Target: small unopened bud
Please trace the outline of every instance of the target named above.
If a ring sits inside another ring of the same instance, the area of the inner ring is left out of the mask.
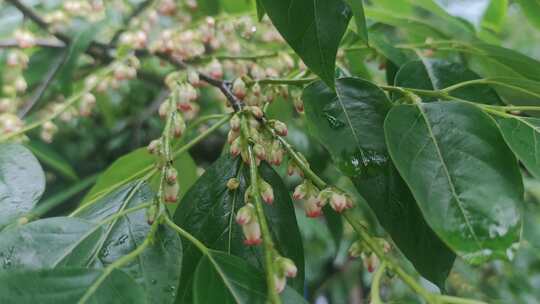
[[[303,172],[297,165],[295,160],[291,158],[292,159],[289,159],[287,167],[287,174],[290,176],[297,174],[301,177],[304,177]]]
[[[17,92],[22,93],[26,91],[27,87],[27,83],[23,77],[21,75],[19,78],[18,76],[16,80],[15,81],[14,86]]]
[[[307,185],[306,183],[302,183],[297,186],[296,187],[293,193],[293,199],[296,200],[301,200],[305,198],[308,192]]]
[[[304,209],[305,211],[307,216],[312,218],[319,217],[322,213],[322,209],[320,206],[319,199],[314,196],[310,196],[304,203]]]
[[[18,30],[14,32],[15,40],[16,40],[20,48],[30,48],[34,46],[36,42],[34,37],[32,33],[25,31]]]
[[[293,98],[293,103],[295,108],[298,113],[303,113],[304,111],[304,104],[302,99],[300,98]]]
[[[233,94],[237,97],[241,99],[243,99],[246,95],[247,91],[246,86],[244,82],[241,78],[237,78],[233,83],[232,90]]]
[[[52,122],[51,121],[47,121],[42,125],[42,129],[40,135],[41,139],[47,143],[51,143],[53,140],[54,134],[58,131],[58,127]]]
[[[152,225],[155,221],[157,214],[158,209],[157,205],[153,204],[147,209],[146,216],[148,225]]]
[[[181,116],[182,115],[177,115],[174,117],[174,121],[173,130],[174,136],[178,138],[181,137],[184,132],[186,128],[186,124],[184,120]]]
[[[253,150],[256,156],[259,160],[265,160],[266,158],[266,153],[264,148],[261,144],[257,143],[256,143],[253,148]]]
[[[231,118],[230,123],[230,125],[231,129],[235,131],[239,131],[240,130],[241,122],[240,117],[236,114]]]
[[[187,73],[187,79],[189,83],[195,87],[201,86],[200,85],[200,79],[199,75],[195,70],[191,69],[189,69]]]
[[[241,152],[241,139],[242,138],[238,137],[232,143],[230,147],[230,152],[233,157],[234,157],[238,156]]]
[[[347,199],[345,195],[343,194],[337,193],[333,193],[330,199],[330,204],[332,208],[333,209],[337,212],[340,213],[347,208]]]
[[[279,141],[275,140],[272,144],[270,152],[270,160],[268,161],[274,165],[279,166],[281,163],[283,159],[283,151],[279,142]]]
[[[164,190],[164,201],[168,203],[174,203],[176,202],[178,198],[179,189],[179,185],[177,182],[170,184],[166,182],[163,188]]]
[[[274,123],[274,128],[277,134],[281,136],[287,136],[288,132],[287,125],[280,121],[276,120],[272,122]]]
[[[260,179],[259,182],[259,189],[261,193],[261,196],[264,202],[268,204],[272,204],[274,200],[274,194],[272,186],[264,180]]]
[[[238,210],[236,217],[236,222],[240,225],[245,225],[253,220],[256,220],[255,208],[252,204],[248,203]]]
[[[251,93],[255,96],[260,96],[261,94],[261,88],[258,82],[254,84],[251,89]]]
[[[236,178],[230,178],[227,182],[227,188],[232,191],[237,189],[239,187],[240,183],[238,179]]]
[[[362,254],[364,250],[363,245],[361,241],[355,241],[350,247],[348,251],[350,257],[355,258],[360,257]]]
[[[367,255],[366,254],[362,254],[364,267],[371,273],[375,271],[379,265],[380,263],[379,259],[375,254],[371,253]]]
[[[245,237],[244,244],[248,246],[253,246],[261,244],[262,240],[261,237],[261,233],[259,224],[257,220],[252,219],[252,220],[242,226],[242,229]]]
[[[160,153],[161,145],[161,140],[159,139],[154,139],[156,140],[152,140],[147,147],[148,152],[151,154],[158,154]]]
[[[178,172],[177,171],[174,167],[171,166],[166,169],[165,176],[166,182],[170,184],[176,183],[177,179]]]
[[[291,259],[283,257],[278,257],[276,260],[276,264],[278,271],[279,272],[283,273],[286,277],[296,277],[297,273],[297,268],[295,264]]]
[[[274,277],[274,281],[275,289],[277,293],[281,293],[285,288],[286,284],[286,277],[283,275],[279,275],[275,274]]]
[[[254,117],[258,118],[262,118],[264,115],[260,107],[254,106],[248,106],[250,107],[246,107],[251,113]]]
[[[208,67],[208,69],[210,76],[214,78],[221,79],[223,76],[223,69],[221,64],[217,59],[213,59],[210,63]]]
[[[166,101],[162,102],[160,106],[159,105],[158,113],[161,118],[164,119],[169,115],[170,109],[170,103],[168,100],[164,100]]]
[[[228,133],[227,140],[229,144],[232,144],[233,141],[239,137],[240,133],[238,131],[230,130]]]

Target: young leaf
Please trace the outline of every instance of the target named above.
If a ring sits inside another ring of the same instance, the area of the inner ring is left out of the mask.
[[[509,115],[506,115],[501,117],[497,117],[496,120],[503,136],[508,145],[517,156],[521,160],[525,166],[536,178],[540,178],[540,119],[536,118],[521,117]]]
[[[149,303],[170,303],[174,301],[181,268],[182,254],[182,245],[178,234],[166,226],[159,228],[152,244],[135,260],[122,268],[140,284],[144,286],[147,294]],[[90,260],[88,266],[99,267],[105,267],[132,251],[143,242],[150,230],[150,225],[147,224],[146,211],[141,209],[104,225],[105,233],[100,240],[99,246]],[[144,184],[139,188],[137,188],[139,181],[134,181],[82,210],[77,216],[84,219],[97,223],[114,214],[141,204],[151,202],[153,198],[153,194],[148,185]]]
[[[390,235],[398,247],[424,277],[442,286],[452,266],[455,256],[435,234],[426,223],[409,190],[390,161],[384,139],[383,126],[384,119],[391,106],[391,102],[379,88],[369,82],[356,78],[341,78],[336,81],[336,94],[321,82],[310,85],[304,91],[305,112],[310,130],[329,150],[342,172],[351,178],[359,192],[366,200],[375,213],[381,224]]]
[[[0,233],[0,264],[4,270],[11,269],[30,269],[53,268],[60,266],[85,266],[96,246],[103,232],[99,226],[84,220],[65,217],[59,217],[40,220],[6,230]]]
[[[243,234],[241,228],[235,221],[236,211],[244,205],[244,194],[249,178],[247,167],[243,168],[241,162],[236,159],[231,159],[229,155],[224,155],[213,164],[188,192],[180,203],[182,207],[177,210],[174,219],[175,223],[190,233],[210,248],[223,251],[242,258],[262,270],[262,250],[257,247],[248,247],[243,244]],[[297,225],[293,205],[288,193],[279,176],[267,165],[263,163],[260,170],[261,176],[273,187],[275,199],[272,206],[265,206],[265,211],[277,250],[283,255],[292,259],[298,267],[298,276],[289,282],[298,290],[303,288],[304,262],[301,237]],[[185,256],[183,262],[183,269],[182,278],[179,290],[184,292],[184,296],[178,295],[189,303],[190,292],[189,287],[193,272],[200,258],[200,252],[193,246],[185,243]],[[241,185],[233,192],[226,187],[227,182],[231,178],[237,178]]]
[[[493,120],[474,105],[460,102],[436,102],[416,105],[400,105],[393,108],[386,119],[384,126],[389,152],[402,177],[406,181],[431,228],[459,255],[469,262],[476,264],[494,258],[508,258],[509,250],[514,243],[518,242],[521,223],[518,207],[523,197],[523,184],[517,163],[512,153],[506,145]]]
[[[102,270],[70,268],[59,268],[61,269],[42,270],[6,271],[0,272],[0,292],[2,303],[29,303],[52,304],[69,304],[78,303],[102,273]],[[118,304],[116,303],[143,304],[146,297],[142,289],[126,274],[118,270],[114,270],[92,294],[86,303]]]
[[[0,229],[11,222],[32,209],[38,201],[45,189],[45,178],[44,173],[39,163],[29,150],[20,144],[1,144],[0,150]]]
[[[539,29],[540,29],[540,3],[536,0],[517,0],[517,1],[521,6],[522,10],[525,15],[529,20],[528,21],[534,26]]]
[[[343,0],[261,0],[268,15],[279,32],[312,71],[316,74],[329,86],[333,87],[334,83],[335,63],[338,46],[344,34],[351,16],[350,9]]]
[[[481,26],[488,29],[498,33],[502,30],[507,12],[508,4],[508,0],[491,0],[482,18]]]
[[[438,59],[425,59],[412,61],[402,66],[396,75],[395,82],[396,86],[427,90],[439,90],[462,82],[481,78],[479,76],[462,65],[458,63],[453,63]],[[457,89],[451,92],[452,96],[486,104],[502,104],[494,90],[489,87],[482,84],[474,84]],[[437,101],[436,97],[427,97],[423,96],[425,102]]]

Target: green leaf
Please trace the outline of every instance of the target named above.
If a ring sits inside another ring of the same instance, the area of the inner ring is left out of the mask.
[[[25,144],[25,145],[40,161],[56,171],[60,174],[66,178],[70,180],[78,180],[78,176],[72,166],[64,159],[62,155],[55,151],[52,146],[43,143],[38,141],[32,140]]]
[[[266,11],[262,2],[262,0],[256,0],[256,8],[258,20],[261,21],[264,17],[266,15]]]
[[[523,198],[523,184],[517,163],[512,153],[506,145],[493,120],[474,105],[460,102],[436,102],[416,105],[400,105],[393,108],[387,116],[384,126],[389,152],[402,177],[406,181],[431,228],[459,255],[469,262],[476,264],[492,258],[508,258],[512,245],[519,241],[521,222],[518,207]]]
[[[176,232],[165,226],[161,226],[155,235],[153,243],[136,259],[122,268],[140,284],[145,287],[149,303],[172,303],[175,297],[181,269],[182,255],[182,243]],[[121,257],[135,250],[144,240],[150,231],[150,227],[147,223],[146,210],[142,209],[131,213],[117,220],[104,225],[105,233],[100,240],[99,246],[87,266],[96,267],[105,267],[111,264]],[[143,184],[137,189],[138,181],[134,181],[82,210],[77,216],[84,219],[97,223],[118,212],[152,201],[155,196],[147,184]]]
[[[80,300],[102,273],[102,271],[91,269],[64,268],[63,269],[19,271],[6,271],[0,272],[0,292],[2,303],[9,304],[37,303],[44,304],[71,304],[76,303]],[[144,304],[146,298],[142,289],[126,274],[118,270],[114,270],[93,293],[86,303],[115,304]]]
[[[423,276],[442,287],[454,260],[454,255],[438,238],[426,223],[412,195],[392,164],[389,158],[384,138],[383,127],[384,119],[392,104],[383,92],[373,84],[358,78],[341,78],[336,81],[336,89],[337,95],[321,82],[314,83],[306,88],[303,96],[307,121],[310,130],[330,152],[341,171],[351,179],[359,192],[366,200],[375,213],[381,224],[390,235],[397,246]]]
[[[263,268],[263,258],[262,249],[258,247],[248,247],[243,244],[243,234],[240,226],[234,221],[236,211],[244,205],[244,194],[249,178],[248,168],[243,166],[239,160],[231,159],[229,155],[225,154],[213,164],[188,192],[180,203],[182,208],[177,209],[174,219],[175,223],[190,233],[210,248],[223,251],[242,258],[259,269]],[[297,225],[292,202],[288,193],[279,176],[264,162],[260,167],[261,176],[273,187],[275,199],[273,206],[265,205],[265,211],[276,248],[282,255],[291,258],[298,267],[298,276],[289,282],[294,287],[299,290],[303,289],[304,263],[302,240]],[[200,253],[195,247],[189,244],[185,244],[182,279],[179,290],[184,292],[184,296],[179,295],[180,300],[190,303],[191,294],[189,288],[194,269],[200,258]],[[227,181],[234,177],[238,178],[241,186],[235,191],[230,191],[226,186]]]
[[[429,90],[439,90],[462,82],[481,78],[479,76],[459,63],[454,63],[438,59],[424,59],[412,61],[402,66],[396,75],[395,80],[395,85],[410,88]],[[486,104],[502,104],[495,91],[488,86],[481,84],[475,84],[460,88],[451,92],[452,96],[468,100]],[[430,102],[435,101],[439,98],[422,96],[424,102]]]
[[[525,78],[503,77],[492,77],[485,79],[485,83],[493,87],[502,98],[505,103],[515,105],[540,105],[540,82],[526,79]]]
[[[60,266],[84,266],[92,254],[103,231],[99,226],[84,220],[65,217],[44,219],[8,229],[0,233],[0,265],[4,270],[13,269],[30,269],[53,268]]]
[[[19,144],[1,144],[0,150],[0,229],[15,219],[31,210],[36,204],[45,190],[45,175],[40,165],[37,160],[28,149]]]
[[[491,0],[489,5],[486,10],[483,16],[481,26],[488,29],[494,31],[492,32],[498,33],[502,30],[507,12],[508,4],[508,0]]]
[[[523,163],[528,170],[537,178],[540,178],[540,119],[536,118],[520,117],[506,114],[502,114],[505,116],[498,116],[496,119],[497,123],[506,142],[511,149]]]
[[[121,157],[112,164],[98,179],[95,186],[88,192],[82,201],[82,205],[97,198],[101,197],[105,194],[116,189],[130,181],[141,177],[149,171],[157,161],[157,158],[149,153],[145,148],[140,148]],[[178,178],[180,186],[180,198],[188,190],[197,178],[196,166],[189,154],[183,153],[174,162],[174,167],[179,171]],[[159,184],[159,178],[152,183],[152,188],[156,191]]]
[[[540,29],[540,2],[537,0],[517,0],[517,1],[521,6],[523,12],[528,19],[531,24],[537,28]]]
[[[266,303],[266,283],[263,273],[258,269],[248,263],[243,259],[218,251],[210,250],[209,254],[204,256],[198,264],[195,274],[193,292],[194,303],[206,304],[209,303],[247,303],[251,304],[260,303]],[[287,286],[280,295],[282,302],[286,304],[301,304],[308,303],[295,290]]]
[[[365,44],[369,46],[368,32],[362,0],[346,0],[347,3],[351,8],[355,21],[357,33]]]
[[[217,251],[210,251],[209,255],[202,258],[199,263],[195,272],[193,290],[193,303],[197,304],[216,303],[265,303],[266,299],[266,284],[263,276],[261,276],[259,270],[241,258]]]
[[[261,0],[268,15],[276,28],[309,68],[332,88],[334,84],[335,62],[338,47],[347,27],[351,14],[349,7],[341,0]]]

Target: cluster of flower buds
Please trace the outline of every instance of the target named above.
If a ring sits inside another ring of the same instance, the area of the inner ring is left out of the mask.
[[[169,29],[165,29],[158,38],[151,42],[149,48],[151,52],[157,52],[169,54],[174,58],[181,60],[185,60],[203,55],[205,51],[205,47],[198,32],[189,30],[183,31],[174,31]]]
[[[167,203],[175,203],[178,199],[179,189],[180,189],[177,177],[178,174],[176,169],[172,166],[168,166],[165,170],[165,182],[163,186],[164,201]]]
[[[81,17],[92,21],[96,21],[102,18],[104,13],[105,8],[102,0],[84,1],[71,0],[63,2],[63,8],[66,13],[71,16],[76,17]]]
[[[325,206],[329,201],[330,206],[337,212],[340,213],[347,209],[353,208],[353,202],[351,198],[348,194],[344,193],[343,192],[333,188],[327,188],[320,191],[318,198],[319,198],[319,204],[321,208]]]
[[[122,62],[114,62],[113,67],[112,75],[105,77],[97,84],[96,91],[99,92],[105,92],[109,88],[117,89],[125,82],[137,78],[137,70],[140,66],[139,60],[134,56],[130,56],[128,59]]]
[[[139,31],[128,32],[124,32],[120,37],[120,44],[128,47],[132,49],[141,49],[146,47],[148,40],[148,36],[146,32],[142,30],[137,30]]]
[[[242,226],[243,233],[245,238],[244,243],[245,245],[252,246],[258,245],[262,242],[260,226],[259,224],[254,205],[250,203],[246,203],[243,207],[238,210],[236,217],[236,222]]]
[[[51,121],[46,121],[42,126],[40,136],[43,141],[47,143],[52,143],[54,136],[58,130],[58,127]]]
[[[302,98],[302,91],[300,90],[293,90],[291,94],[293,104],[295,108],[298,113],[303,113],[304,111],[304,106]]]
[[[12,50],[7,54],[6,59],[6,64],[11,68],[17,68],[24,69],[27,67],[29,60],[28,56],[23,52],[19,50]]]
[[[352,244],[348,251],[350,257],[354,258],[361,257],[363,261],[364,266],[369,272],[373,272],[379,265],[380,261],[376,254],[367,248],[360,239]],[[391,245],[385,239],[379,238],[376,240],[383,249],[383,251],[385,254],[389,253],[391,249]]]
[[[81,98],[79,102],[79,113],[82,117],[86,117],[90,116],[96,104],[96,97],[91,93],[85,93]]]
[[[276,273],[274,275],[274,282],[276,290],[279,294],[283,291],[286,285],[286,281],[287,277],[292,278],[296,277],[297,273],[297,268],[292,260],[281,256],[274,259],[274,268]]]
[[[303,200],[303,205],[306,215],[313,218],[318,217],[322,214],[322,207],[320,203],[319,193],[319,189],[310,181],[308,179],[304,179],[304,181],[295,188],[293,195],[293,200]]]

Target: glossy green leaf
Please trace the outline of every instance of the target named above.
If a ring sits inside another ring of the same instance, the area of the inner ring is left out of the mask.
[[[368,31],[366,21],[362,0],[346,0],[347,4],[350,6],[354,17],[356,28],[357,33],[365,44],[369,45]]]
[[[155,156],[148,153],[147,148],[140,148],[121,157],[112,164],[98,179],[95,185],[86,195],[81,204],[84,204],[90,201],[101,197],[105,194],[120,187],[128,182],[141,177],[151,169],[157,160]],[[183,153],[174,161],[174,165],[178,172],[178,179],[180,186],[180,198],[188,190],[197,178],[196,166],[189,154]],[[152,186],[155,191],[158,189],[159,181],[159,176],[152,181]]]
[[[323,143],[333,156],[341,171],[351,178],[357,189],[374,211],[381,224],[390,235],[398,247],[424,277],[442,286],[454,262],[454,255],[438,238],[426,223],[412,195],[390,161],[384,138],[383,127],[384,118],[391,107],[391,103],[383,92],[373,84],[357,78],[341,78],[336,81],[336,93],[332,92],[320,81],[305,88],[303,96],[307,121],[311,132]]]
[[[39,200],[45,189],[45,178],[43,170],[35,157],[28,149],[21,145],[17,144],[0,144],[0,229],[15,219],[31,210]]]
[[[537,118],[521,117],[504,114],[504,116],[497,116],[496,120],[500,128],[502,135],[511,149],[523,163],[528,170],[537,178],[540,178],[540,119]]]
[[[462,82],[481,78],[479,76],[462,65],[458,63],[454,63],[438,59],[428,59],[424,58],[421,60],[412,61],[402,66],[396,75],[395,80],[395,85],[404,87],[427,90],[439,90]],[[486,104],[500,104],[501,102],[495,91],[488,86],[481,84],[475,84],[460,88],[451,92],[452,96],[468,100]],[[436,101],[437,97],[430,97],[422,96],[424,102],[429,102]]]
[[[216,251],[211,251],[209,256],[204,256],[199,263],[195,272],[193,290],[193,303],[197,304],[214,303],[265,303],[266,297],[266,286],[264,278],[260,275],[259,270],[245,261],[244,259]]]
[[[13,269],[30,269],[53,268],[60,266],[84,266],[92,254],[103,232],[101,228],[95,224],[81,219],[62,217],[39,220],[22,226],[10,228],[0,233],[0,265],[4,270]]]
[[[521,7],[523,12],[528,19],[531,24],[537,28],[540,29],[540,2],[537,0],[517,0]]]
[[[249,174],[247,168],[237,159],[231,159],[228,153],[216,161],[205,173],[188,192],[180,203],[182,207],[176,210],[174,222],[212,249],[220,250],[242,258],[257,268],[262,269],[263,257],[261,247],[248,247],[243,244],[243,234],[240,226],[234,221],[236,211],[244,205],[244,194]],[[298,267],[298,277],[288,282],[294,287],[299,290],[303,289],[304,261],[301,237],[297,225],[292,202],[288,193],[279,176],[267,165],[263,163],[260,168],[261,175],[274,189],[275,202],[272,206],[265,205],[265,211],[276,248],[283,255],[292,259]],[[189,303],[191,294],[189,287],[193,272],[200,258],[200,252],[193,246],[185,243],[185,251],[182,278],[179,290],[184,293],[184,297],[179,296],[180,300]],[[234,177],[238,178],[241,186],[235,191],[230,191],[226,186],[227,181]]]
[[[519,206],[523,198],[523,186],[517,162],[501,136],[495,123],[489,116],[473,105],[460,102],[436,102],[417,105],[400,105],[391,109],[384,126],[389,152],[402,177],[406,181],[431,228],[459,255],[471,263],[479,263],[494,258],[508,258],[512,247],[519,239],[521,225]]]
[[[24,304],[29,303],[52,304],[69,304],[78,303],[102,273],[102,270],[70,268],[62,269],[19,271],[6,271],[0,272],[0,298],[4,304]],[[127,275],[121,271],[113,270],[111,274],[101,283],[86,303],[115,304],[145,304],[145,295],[142,289]]]
[[[44,164],[48,166],[60,174],[64,177],[71,180],[77,180],[78,176],[72,166],[64,158],[49,145],[47,145],[39,141],[30,141],[24,145]]]
[[[302,59],[309,68],[331,87],[333,87],[336,55],[340,41],[344,34],[351,16],[350,8],[341,0],[261,0],[268,15],[277,29],[288,43]]]
[[[145,287],[149,303],[172,303],[175,297],[181,269],[182,255],[182,246],[181,241],[177,233],[166,226],[161,226],[157,232],[153,242],[138,258],[122,268],[140,284]],[[150,227],[147,223],[145,208],[131,213],[117,220],[104,225],[105,232],[100,241],[97,249],[87,265],[94,267],[106,267],[123,256],[131,252],[142,243],[150,231]],[[116,213],[153,200],[154,195],[149,186],[145,183],[137,190],[138,180],[122,187],[118,190],[82,210],[77,216],[84,219],[97,223]]]
[[[505,103],[513,105],[540,105],[540,82],[523,78],[511,77],[491,77],[485,79],[485,83],[494,88],[501,96],[501,97]]]

